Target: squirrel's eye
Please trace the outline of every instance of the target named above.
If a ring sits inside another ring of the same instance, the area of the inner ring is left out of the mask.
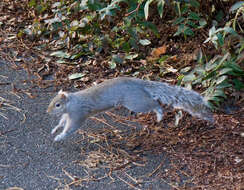
[[[58,103],[54,106],[59,107],[60,107],[60,104]]]

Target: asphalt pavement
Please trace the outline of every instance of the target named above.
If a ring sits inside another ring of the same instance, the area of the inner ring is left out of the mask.
[[[118,170],[111,173],[111,176],[106,176],[107,170],[103,168],[92,169],[78,163],[91,154],[95,147],[87,141],[84,141],[84,135],[76,134],[67,140],[62,142],[56,143],[53,142],[53,136],[49,133],[58,121],[46,113],[47,106],[52,98],[56,93],[51,90],[37,88],[33,89],[37,97],[31,98],[25,93],[23,93],[25,89],[29,89],[32,84],[25,81],[28,77],[27,73],[23,70],[16,70],[11,68],[8,63],[0,60],[0,97],[10,101],[3,104],[0,103],[0,114],[5,114],[5,117],[0,115],[0,189],[7,189],[12,187],[16,187],[26,190],[83,189],[95,190],[102,189],[107,190],[142,189],[158,189],[167,190],[172,188],[168,184],[155,174],[145,177],[148,173],[152,173],[160,164],[162,160],[168,159],[163,155],[157,155],[148,153],[144,156],[147,161],[145,166],[133,165],[124,169]],[[82,127],[83,131],[96,129],[97,122],[89,121]],[[168,166],[164,165],[157,170],[165,170]],[[139,181],[140,179],[144,180],[136,185],[135,180]],[[74,183],[75,180],[80,180],[80,183]],[[107,126],[100,124],[102,128],[106,128]],[[93,176],[93,180],[87,178]],[[18,92],[18,89],[23,90]]]

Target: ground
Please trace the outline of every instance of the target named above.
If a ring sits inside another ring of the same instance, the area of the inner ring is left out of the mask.
[[[130,168],[114,171],[110,177],[106,176],[108,169],[90,169],[80,164],[80,161],[85,159],[93,151],[95,154],[96,145],[88,143],[82,136],[77,134],[65,142],[54,143],[53,138],[50,134],[51,129],[57,122],[45,112],[49,102],[55,93],[53,90],[46,90],[36,89],[37,98],[29,98],[26,94],[19,92],[14,92],[12,88],[24,90],[29,88],[31,84],[22,82],[28,78],[26,72],[22,70],[18,71],[11,69],[10,64],[1,61],[0,65],[1,97],[5,98],[10,101],[12,105],[20,109],[19,111],[9,109],[5,112],[6,118],[0,117],[0,144],[1,148],[0,157],[0,189],[6,189],[12,187],[18,187],[26,190],[37,189],[35,190],[50,189],[84,189],[142,189],[170,189],[170,186],[152,173],[150,178],[146,176],[153,172],[157,167],[162,159],[166,159],[165,154],[155,155],[157,154],[147,154],[144,159],[148,161],[144,166],[143,161],[138,161],[138,165],[132,164]],[[131,175],[133,179],[142,180],[148,179],[136,187],[132,184],[136,182],[129,178]],[[90,130],[97,124],[91,121],[85,125],[85,129]],[[158,169],[163,170],[167,168],[167,164]],[[1,85],[5,82],[13,85]],[[131,188],[128,184],[132,183]],[[100,128],[106,127],[101,125]],[[76,186],[75,184],[81,184]]]

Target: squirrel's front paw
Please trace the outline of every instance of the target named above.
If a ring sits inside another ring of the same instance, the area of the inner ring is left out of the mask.
[[[66,136],[66,134],[64,133],[60,133],[62,134],[57,135],[54,140],[55,142],[63,140]]]
[[[51,134],[54,134],[57,130],[57,128],[53,128],[55,129],[52,129]]]

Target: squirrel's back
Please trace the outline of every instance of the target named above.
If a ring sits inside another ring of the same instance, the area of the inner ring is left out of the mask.
[[[118,105],[122,105],[131,110],[137,112],[146,112],[151,111],[155,109],[159,109],[159,105],[158,101],[163,104],[171,105],[175,108],[183,109],[191,114],[207,120],[212,121],[212,115],[207,103],[202,96],[198,93],[194,91],[185,89],[185,88],[177,86],[173,86],[166,83],[146,80],[136,78],[128,77],[117,77],[119,78],[110,79],[90,88],[77,92],[76,91],[76,95],[89,97],[87,101],[95,105],[93,106],[97,108],[106,106],[109,107],[114,107]]]

